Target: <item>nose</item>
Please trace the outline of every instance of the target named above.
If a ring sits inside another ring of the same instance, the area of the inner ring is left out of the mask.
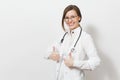
[[[68,22],[72,22],[72,18],[70,18],[69,17]]]

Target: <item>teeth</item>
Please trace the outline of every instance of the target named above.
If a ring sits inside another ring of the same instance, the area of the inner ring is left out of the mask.
[[[69,25],[72,26],[74,25]]]
[[[75,24],[70,24],[68,25],[73,26]]]
[[[69,26],[73,26],[74,24],[75,23],[70,23]]]

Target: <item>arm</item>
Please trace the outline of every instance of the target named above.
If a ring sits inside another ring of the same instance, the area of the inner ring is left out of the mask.
[[[100,59],[98,55],[97,56],[97,52],[95,46],[93,42],[93,40],[90,35],[86,35],[84,39],[83,38],[83,42],[82,45],[88,58],[88,60],[76,61],[75,60],[73,66],[81,69],[94,70],[100,63]]]

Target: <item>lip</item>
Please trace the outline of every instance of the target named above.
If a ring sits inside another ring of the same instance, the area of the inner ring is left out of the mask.
[[[68,27],[69,25],[71,27],[75,25],[75,23],[73,21],[72,23],[68,23]]]

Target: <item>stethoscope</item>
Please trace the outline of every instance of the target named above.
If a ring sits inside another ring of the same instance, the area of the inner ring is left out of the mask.
[[[81,36],[82,31],[82,27],[78,27],[80,28],[80,32],[78,37],[73,47],[72,49],[71,47],[70,53],[72,53],[74,51],[77,44]],[[60,71],[62,62],[64,58],[64,54],[62,54],[62,58],[61,58],[59,67],[58,71],[57,80],[59,80]],[[60,42],[60,44],[62,44],[66,35],[69,33],[67,31],[63,36]]]
[[[81,36],[82,31],[82,27],[78,27],[80,28],[80,32],[78,37],[73,47],[72,49],[71,47],[71,52],[73,52],[74,51],[77,44]],[[60,44],[62,44],[67,33],[68,35],[68,33],[67,31],[63,36],[60,42]]]

